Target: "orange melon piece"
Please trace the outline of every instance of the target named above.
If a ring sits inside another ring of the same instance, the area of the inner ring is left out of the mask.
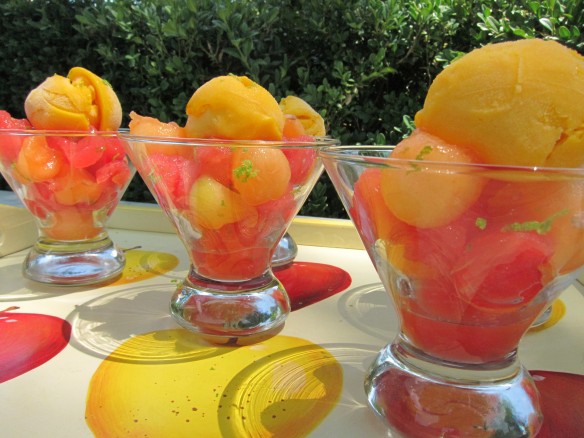
[[[403,168],[383,169],[381,177],[381,192],[388,209],[398,218],[407,224],[422,228],[430,228],[446,225],[460,216],[478,199],[485,183],[484,179],[468,173],[459,173],[447,163],[469,163],[476,162],[476,158],[469,152],[459,147],[447,143],[438,138],[418,130],[397,145],[390,157],[411,160],[410,164]],[[424,165],[424,161],[445,162],[444,167],[438,164]]]
[[[247,204],[239,194],[231,190],[215,180],[207,176],[202,176],[196,180],[191,189],[189,196],[190,211],[192,223],[198,228],[214,229],[218,229],[227,224],[234,223],[246,219],[257,220],[257,210],[253,207]]]
[[[181,138],[185,136],[184,128],[180,127],[177,123],[173,122],[165,123],[153,117],[142,116],[133,111],[130,114],[131,120],[129,124],[130,133],[134,135],[148,137]],[[192,148],[186,146],[174,145],[167,143],[147,143],[146,148],[148,154],[156,153],[160,153],[168,155],[179,155],[188,158],[192,158],[194,154]]]
[[[248,204],[257,205],[280,198],[290,190],[291,169],[285,154],[277,148],[237,148],[233,153],[233,183],[234,187]]]

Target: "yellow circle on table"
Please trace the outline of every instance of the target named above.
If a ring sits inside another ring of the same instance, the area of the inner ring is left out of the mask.
[[[541,331],[553,326],[562,319],[566,312],[566,305],[560,299],[556,299],[549,308],[549,314],[545,315],[548,316],[540,323],[534,323],[527,332],[536,332]]]
[[[115,352],[100,365],[91,379],[87,394],[86,419],[88,425],[96,437],[134,436],[139,437],[184,437],[188,436],[215,437],[269,436],[288,437],[305,436],[317,426],[335,406],[341,394],[343,381],[342,368],[333,355],[325,349],[304,339],[284,336],[277,336],[260,343],[241,347],[214,346],[204,342],[182,329],[157,331],[137,336],[124,343],[123,349],[143,349],[149,345],[156,349],[156,357],[168,355],[164,360],[126,361],[117,360]]]
[[[121,277],[116,280],[113,284],[118,285],[132,283],[145,280],[165,274],[175,268],[179,263],[178,258],[171,254],[159,252],[132,249],[125,252],[126,263],[123,271]]]

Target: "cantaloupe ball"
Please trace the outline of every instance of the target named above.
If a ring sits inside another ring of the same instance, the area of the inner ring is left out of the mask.
[[[381,179],[381,193],[386,205],[392,214],[405,223],[421,228],[430,228],[446,225],[462,215],[478,198],[485,183],[484,179],[474,174],[472,170],[454,166],[450,163],[476,163],[476,157],[467,150],[445,142],[420,130],[416,130],[407,138],[401,141],[392,152],[391,157],[411,161],[403,167],[388,167],[382,170]],[[423,164],[426,162],[435,162],[430,165]]]
[[[184,129],[175,122],[171,122],[165,123],[155,118],[141,115],[131,110],[130,115],[130,120],[129,125],[130,133],[134,135],[148,137],[154,137],[158,136],[165,137],[172,137],[179,138],[184,137]]]
[[[449,143],[472,148],[485,163],[540,166],[545,165],[576,167],[584,165],[584,57],[556,42],[537,39],[529,39],[488,45],[470,52],[450,65],[437,76],[429,89],[423,108],[416,114],[415,123],[417,127]]]
[[[283,135],[284,115],[278,103],[268,90],[246,77],[229,75],[212,78],[196,90],[187,104],[186,111],[188,118],[185,128],[187,137],[202,138],[214,138],[248,140],[267,140],[280,141]]]
[[[185,136],[184,129],[175,122],[170,122],[166,123],[152,117],[142,116],[131,110],[130,115],[129,129],[131,134],[144,137],[150,137],[181,138]],[[191,147],[185,146],[178,144],[174,145],[170,142],[166,143],[152,143],[145,144],[146,151],[150,154],[159,153],[170,155],[179,155],[188,158],[193,157],[193,151]]]

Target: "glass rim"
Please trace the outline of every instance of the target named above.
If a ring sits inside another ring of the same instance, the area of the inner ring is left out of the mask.
[[[101,136],[110,137],[118,136],[120,131],[115,131],[111,130],[107,131],[91,130],[84,131],[82,130],[59,130],[37,129],[32,128],[28,129],[0,128],[0,136],[5,135],[12,135],[26,137],[36,136],[55,137],[86,137],[90,136],[99,137]]]
[[[314,136],[312,140],[296,140],[292,138],[284,140],[263,140],[241,139],[204,138],[186,137],[177,137],[145,136],[132,134],[127,130],[119,130],[119,137],[130,142],[163,144],[178,146],[210,146],[215,147],[219,146],[226,147],[252,146],[269,147],[290,147],[301,146],[324,147],[337,145],[341,144],[338,140],[329,136]]]
[[[419,166],[423,164],[426,167],[442,168],[447,167],[453,169],[467,169],[472,172],[483,171],[510,171],[540,173],[544,172],[555,173],[567,173],[580,176],[584,176],[584,167],[568,167],[538,166],[503,164],[471,163],[466,163],[451,161],[420,160],[404,158],[393,158],[389,156],[362,155],[359,153],[368,152],[372,153],[387,152],[393,150],[396,145],[331,145],[319,149],[319,154],[321,158],[334,159],[339,159],[357,164],[384,164],[388,166],[399,167],[408,166],[410,169],[414,164]]]
[[[280,147],[285,146],[315,146],[322,147],[340,145],[340,141],[329,136],[314,136],[312,140],[303,139],[299,140],[290,139],[284,140],[266,140],[232,139],[206,138],[150,136],[146,136],[131,134],[128,128],[121,128],[117,130],[102,131],[96,130],[91,131],[75,130],[61,130],[10,128],[0,128],[0,136],[11,135],[22,137],[42,136],[47,137],[86,137],[90,136],[99,137],[117,137],[129,141],[144,143],[151,143],[175,145],[225,146],[227,147],[244,146]]]

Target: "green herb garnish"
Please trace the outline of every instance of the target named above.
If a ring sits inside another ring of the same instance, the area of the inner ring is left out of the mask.
[[[484,230],[486,228],[487,224],[487,220],[484,218],[478,217],[475,222],[476,227],[480,229],[480,230]]]
[[[417,164],[413,162],[410,162],[409,164],[411,168],[411,170],[407,171],[406,174],[408,174],[408,175],[413,172],[416,172],[421,171],[421,167]]]
[[[423,160],[425,156],[432,152],[433,148],[431,147],[433,146],[427,145],[423,147],[417,155],[415,159],[418,160]]]
[[[517,222],[504,226],[502,229],[503,232],[515,231],[518,232],[525,232],[534,231],[538,234],[545,234],[551,230],[552,224],[554,220],[561,216],[568,214],[570,210],[564,209],[552,215],[548,218],[543,221],[535,221]]]
[[[257,176],[257,171],[253,169],[253,162],[250,160],[243,160],[241,164],[238,168],[234,169],[233,172],[236,178],[243,182],[247,182],[249,178],[253,178]]]
[[[159,175],[158,175],[153,171],[152,171],[148,174],[148,178],[152,183],[153,184],[158,184],[158,182],[163,178]]]
[[[416,154],[415,160],[419,161],[423,161],[425,156],[432,152],[433,148],[429,145],[425,145],[420,151],[417,155]],[[421,169],[419,165],[413,162],[408,163],[412,169],[407,173],[421,171]]]

